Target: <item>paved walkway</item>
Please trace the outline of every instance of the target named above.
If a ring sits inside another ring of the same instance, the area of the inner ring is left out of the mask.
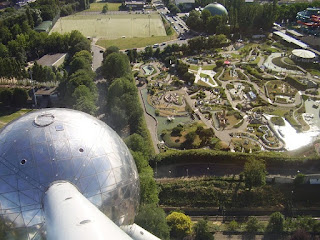
[[[156,154],[158,154],[160,152],[158,147],[157,145],[159,141],[157,131],[158,123],[155,117],[148,113],[146,108],[145,103],[142,96],[141,90],[145,89],[147,86],[145,83],[142,87],[138,87],[139,94],[139,99],[141,104],[144,111],[144,116],[146,121],[147,127],[150,133],[154,148]],[[156,63],[154,62],[152,62],[148,64],[151,65],[152,65],[156,71],[155,73],[147,77],[148,80],[151,80],[151,78],[160,74],[160,70],[158,68]]]
[[[151,137],[153,146],[156,154],[157,154],[160,152],[157,145],[159,141],[158,139],[157,132],[157,126],[158,124],[156,119],[148,113],[147,112],[144,101],[143,100],[141,90],[145,89],[146,88],[146,84],[141,87],[138,88],[139,94],[139,99],[142,107],[144,111],[144,115],[148,130],[149,130]]]
[[[272,63],[272,59],[277,58],[282,56],[282,54],[277,52],[278,53],[273,53],[270,55],[269,55],[264,64],[265,67],[274,71],[279,72],[283,72],[295,75],[298,75],[305,74],[301,71],[291,70],[285,69],[287,68],[282,68]]]
[[[195,80],[194,83],[199,83],[197,82],[201,81],[211,87],[217,87],[218,85],[214,79],[214,75],[217,73],[212,70],[203,70],[201,69],[203,68],[199,67],[198,71],[191,70],[192,73],[195,73],[196,72]],[[208,81],[205,81],[207,82],[201,80],[201,73],[208,75],[212,80],[215,83],[213,84]]]

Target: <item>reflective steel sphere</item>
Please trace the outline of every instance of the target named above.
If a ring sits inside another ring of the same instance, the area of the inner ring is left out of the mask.
[[[45,226],[45,221],[41,204],[43,194],[51,183],[58,180],[66,180],[74,184],[82,194],[118,225],[132,224],[139,202],[139,179],[135,163],[127,147],[118,135],[103,122],[87,114],[77,111],[65,109],[45,109],[27,114],[9,124],[0,131],[0,226],[3,231],[0,230],[0,239],[45,239],[45,228],[51,226]]]

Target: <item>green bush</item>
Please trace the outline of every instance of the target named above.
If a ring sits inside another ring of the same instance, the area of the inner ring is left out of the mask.
[[[227,226],[227,230],[232,232],[236,231],[239,227],[238,222],[234,220],[232,220]]]
[[[276,125],[280,126],[284,126],[285,124],[284,119],[283,121],[282,117],[275,116],[277,117],[271,117],[271,122]]]

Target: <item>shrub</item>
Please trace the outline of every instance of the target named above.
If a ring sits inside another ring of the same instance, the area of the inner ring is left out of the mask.
[[[227,230],[230,231],[234,232],[235,231],[237,230],[239,226],[237,221],[233,220],[227,225]]]

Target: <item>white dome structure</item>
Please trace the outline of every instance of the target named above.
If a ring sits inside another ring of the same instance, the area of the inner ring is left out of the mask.
[[[312,52],[312,51],[301,49],[294,49],[292,52],[292,58],[299,61],[308,61],[312,60],[316,57],[315,53]]]

